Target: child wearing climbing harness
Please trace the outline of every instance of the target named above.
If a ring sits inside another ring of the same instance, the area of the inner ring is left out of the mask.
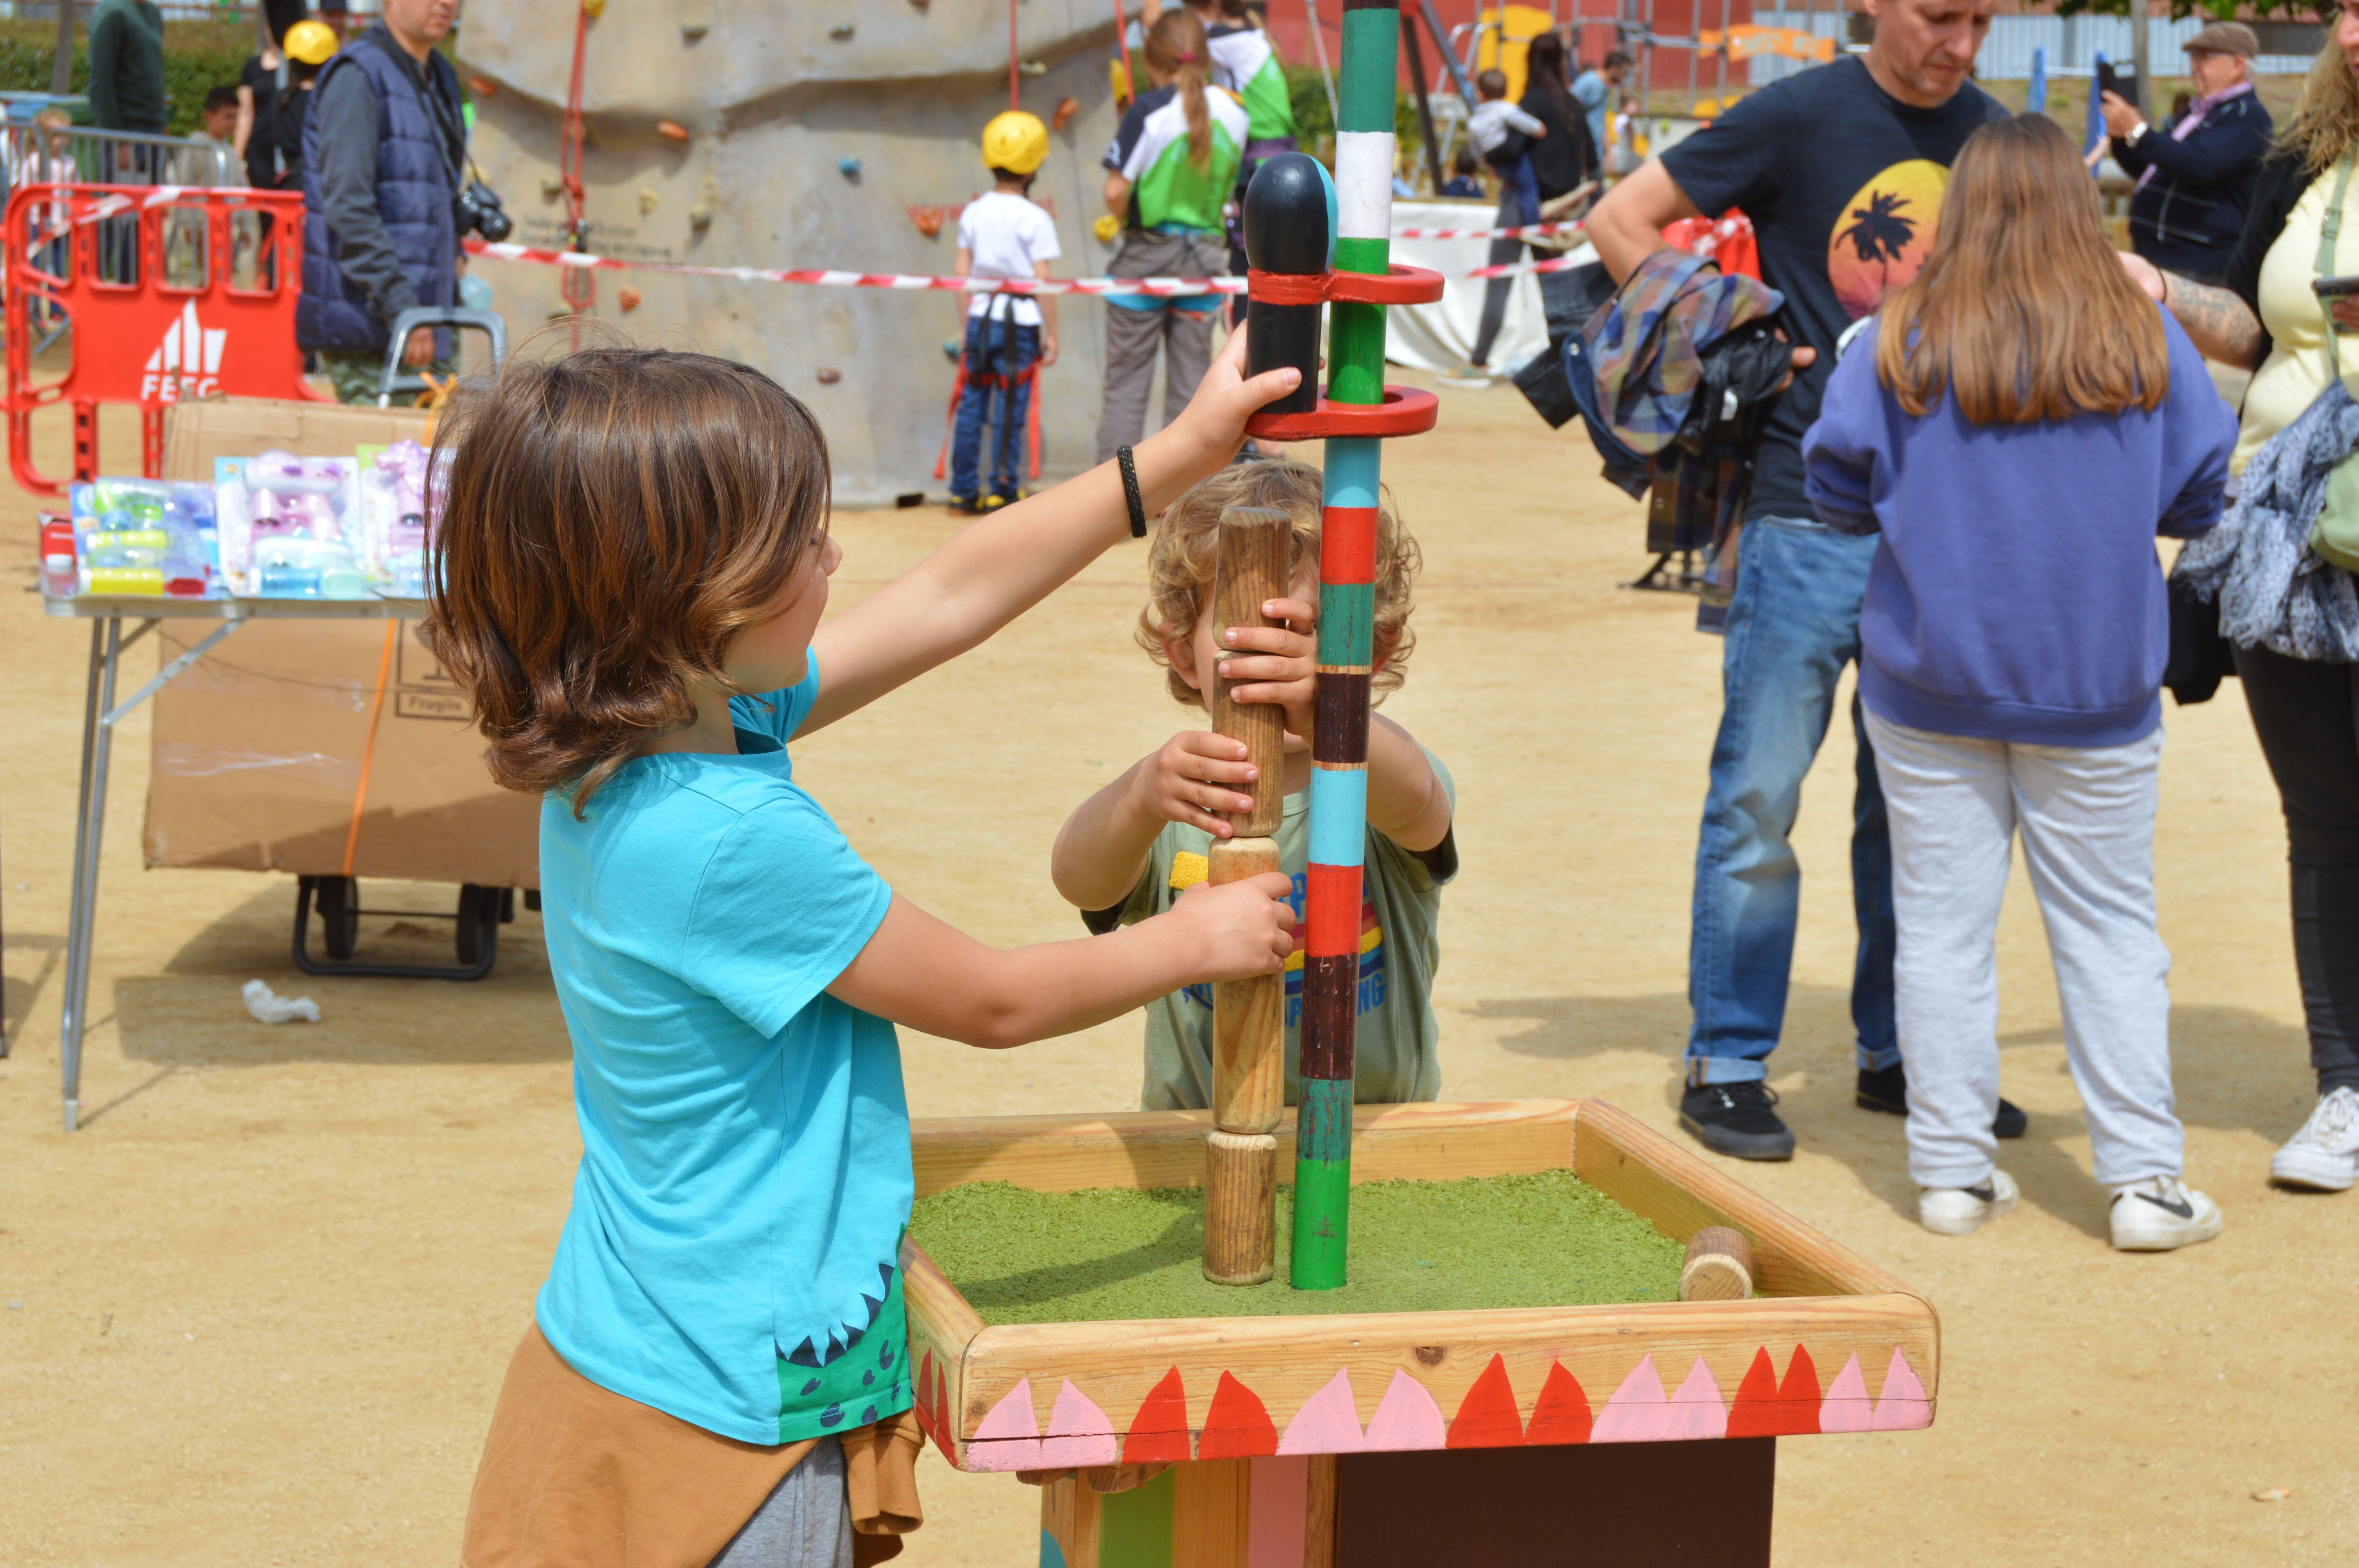
[[[2153,842],[2163,741],[2159,688],[2171,636],[2156,537],[2202,535],[2220,519],[2236,425],[2188,334],[2122,271],[2074,144],[2050,119],[2028,114],[1983,124],[1956,155],[1923,267],[1843,352],[1802,445],[1809,498],[1829,528],[1876,538],[1860,615],[1858,694],[1890,823],[1897,1038],[1906,1071],[1908,1158],[1926,1229],[1962,1236],[2013,1209],[2019,1189],[1993,1162],[2001,1064],[1995,943],[2017,835],[2051,949],[2067,1061],[2086,1110],[2094,1177],[2110,1191],[2110,1238],[2122,1250],[2169,1250],[2218,1235],[2219,1206],[2183,1182],[2185,1133],[2173,1108],[2167,949],[2158,932]]]
[[[1210,56],[1210,84],[1236,97],[1247,112],[1248,128],[1237,173],[1234,199],[1226,230],[1231,271],[1241,275],[1247,267],[1241,219],[1243,192],[1261,163],[1282,153],[1299,150],[1299,134],[1283,67],[1263,27],[1245,0],[1191,0],[1188,8],[1204,27]],[[1159,0],[1145,0],[1142,17],[1150,28],[1164,10]],[[1246,302],[1242,295],[1232,297],[1230,320],[1233,326],[1243,322]]]
[[[1154,86],[1132,101],[1103,158],[1105,206],[1123,225],[1121,243],[1107,270],[1113,277],[1213,277],[1226,271],[1221,243],[1224,212],[1248,134],[1247,113],[1230,95],[1207,90],[1208,43],[1201,24],[1186,10],[1166,10],[1147,31],[1142,58]],[[1103,400],[1095,447],[1099,462],[1140,438],[1158,349],[1165,360],[1164,418],[1187,406],[1210,358],[1212,322],[1222,296],[1210,292],[1179,297],[1119,292],[1106,295]]]
[[[790,747],[998,632],[1238,451],[1248,415],[1299,381],[1292,368],[1245,380],[1240,338],[1172,425],[1109,464],[974,522],[905,575],[821,624],[842,547],[830,534],[827,444],[810,411],[755,369],[703,354],[616,347],[510,362],[495,382],[465,392],[440,428],[428,639],[468,698],[498,784],[541,795],[539,860],[549,967],[571,1040],[582,1156],[550,1271],[501,1389],[469,1504],[462,1562],[622,1568],[625,1562],[742,1568],[847,1568],[853,1537],[916,1529],[918,1446],[899,1250],[914,1186],[897,1025],[994,1050],[1103,1022],[1186,984],[1279,972],[1291,938],[1287,881],[1276,873],[1200,892],[1123,934],[997,951],[921,910],[870,868],[794,773]]]
[[[1192,488],[1161,518],[1148,558],[1149,600],[1135,635],[1167,675],[1167,690],[1182,705],[1201,709],[1210,672],[1221,668],[1240,703],[1278,703],[1286,711],[1283,817],[1275,836],[1299,923],[1307,877],[1321,475],[1311,466],[1281,456],[1228,469]],[[1458,868],[1452,827],[1455,786],[1443,764],[1396,722],[1372,715],[1367,741],[1367,797],[1353,1096],[1361,1103],[1434,1100],[1441,1088],[1431,984],[1438,963],[1438,900]],[[1052,849],[1051,880],[1094,933],[1156,917],[1207,877],[1212,843],[1233,834],[1223,811],[1252,808],[1252,797],[1233,791],[1256,777],[1243,743],[1203,730],[1185,730],[1082,803],[1067,820]],[[1212,611],[1220,514],[1229,506],[1279,508],[1292,516],[1290,595],[1264,608],[1282,627],[1234,629],[1218,643]],[[1209,1108],[1212,1086],[1212,987],[1180,988],[1147,1004],[1142,1105],[1146,1109]],[[1408,623],[1419,551],[1387,504],[1379,511],[1375,571],[1372,690],[1376,701],[1401,685],[1415,639]],[[1297,1101],[1303,952],[1299,925],[1286,968],[1286,1103]]]
[[[951,511],[971,515],[1019,499],[1018,464],[1037,369],[1055,363],[1058,353],[1056,297],[979,293],[971,296],[966,317],[963,362],[964,384],[955,419],[951,473]],[[986,126],[982,138],[984,160],[997,182],[993,191],[967,204],[959,219],[955,275],[981,278],[1047,278],[1060,251],[1052,218],[1028,198],[1029,188],[1049,150],[1048,128],[1038,117],[1019,110],[998,114]],[[979,472],[984,426],[988,422],[993,431],[987,495]]]

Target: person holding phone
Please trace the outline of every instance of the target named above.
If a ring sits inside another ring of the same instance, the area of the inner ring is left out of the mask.
[[[2249,66],[2259,47],[2254,30],[2240,22],[2218,22],[2205,27],[2184,46],[2197,94],[2182,117],[2160,131],[2148,124],[2127,93],[2102,91],[2101,106],[2115,162],[2135,180],[2128,215],[2133,251],[2160,267],[2208,283],[2220,282],[2241,234],[2259,168],[2275,135],[2272,119],[2254,91]]]
[[[2288,837],[2295,957],[2318,1097],[2306,1120],[2271,1160],[2271,1178],[2282,1184],[2337,1192],[2359,1184],[2359,581],[2307,549],[2271,551],[2258,536],[2246,545],[2242,504],[2222,524],[2222,542],[2256,554],[2235,564],[2250,592],[2280,607],[2265,636],[2235,641],[2234,662],[2263,751],[2281,795]],[[2349,177],[2359,154],[2359,0],[2340,0],[2328,43],[2312,69],[2294,118],[2260,166],[2246,222],[2222,283],[2213,286],[2126,254],[2120,264],[2180,321],[2207,357],[2254,372],[2231,470],[2242,475],[2258,450],[2305,416],[2336,379],[2336,366],[2359,372],[2359,297],[2320,297],[2315,280],[2359,275],[2359,189]]]

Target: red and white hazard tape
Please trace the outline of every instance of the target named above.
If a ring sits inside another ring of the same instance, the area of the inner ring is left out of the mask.
[[[1408,228],[1394,230],[1391,236],[1396,239],[1451,240],[1493,239],[1526,239],[1579,231],[1583,226],[1578,220],[1501,228],[1470,229]]]
[[[832,269],[766,269],[636,261],[509,243],[491,243],[471,236],[464,244],[470,254],[506,261],[561,267],[644,271],[719,278],[829,287],[1009,294],[1027,296],[1136,294],[1159,297],[1245,292],[1248,281],[1241,276],[1189,278],[1104,276],[1048,279],[984,279],[940,276],[868,273]],[[1579,263],[1571,255],[1546,260],[1487,265],[1451,276],[1477,279],[1566,270]],[[1576,223],[1546,226],[1560,231],[1581,227]]]

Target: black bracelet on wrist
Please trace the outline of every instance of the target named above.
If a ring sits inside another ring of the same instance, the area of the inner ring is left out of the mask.
[[[1127,445],[1118,448],[1116,455],[1124,487],[1131,534],[1135,537],[1145,537],[1147,530],[1147,523],[1141,492],[1136,470],[1133,449]]]

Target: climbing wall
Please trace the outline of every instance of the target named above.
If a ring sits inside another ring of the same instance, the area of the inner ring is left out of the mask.
[[[991,187],[977,149],[983,124],[1009,103],[1009,0],[614,0],[587,24],[582,73],[584,249],[628,260],[934,274],[953,270],[957,208]],[[873,505],[915,491],[943,494],[933,475],[955,366],[942,344],[962,330],[962,297],[946,293],[832,288],[602,270],[590,313],[643,342],[691,346],[757,365],[815,409],[830,439],[839,503]],[[560,169],[578,9],[570,0],[470,0],[458,58],[476,102],[475,160],[516,220],[516,243],[562,247],[569,216]],[[1016,0],[1021,106],[1051,122],[1064,99],[1076,103],[1032,191],[1055,215],[1066,276],[1103,273],[1110,254],[1089,232],[1103,206],[1101,157],[1117,123],[1106,67],[1114,51],[1112,0]],[[1044,479],[1088,466],[1099,401],[1103,304],[1069,296],[1060,301],[1063,357],[1042,374]],[[473,264],[519,335],[564,314],[559,268],[486,259]]]

